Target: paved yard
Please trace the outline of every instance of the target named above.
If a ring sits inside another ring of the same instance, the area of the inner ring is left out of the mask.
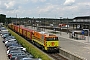
[[[6,48],[3,42],[2,43],[3,39],[3,37],[2,39],[0,35],[0,60],[9,60],[6,54]]]

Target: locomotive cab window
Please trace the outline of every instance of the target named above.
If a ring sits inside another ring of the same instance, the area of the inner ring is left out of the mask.
[[[48,37],[47,36],[46,41],[57,41],[58,39],[58,37]]]

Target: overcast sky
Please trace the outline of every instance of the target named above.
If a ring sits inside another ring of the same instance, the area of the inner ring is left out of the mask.
[[[61,18],[59,17],[68,18],[72,18],[78,16],[85,16],[90,15],[90,0],[0,0],[0,14],[6,14],[8,18],[9,17],[16,17],[16,13],[17,15],[17,17],[31,17],[40,18],[38,17],[42,18],[44,17],[47,18]]]

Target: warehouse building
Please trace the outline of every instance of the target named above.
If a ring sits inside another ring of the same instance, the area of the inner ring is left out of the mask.
[[[79,17],[75,17],[72,22],[69,22],[69,24],[73,25],[73,29],[82,29],[80,30],[85,29],[90,29],[90,16],[83,16]]]

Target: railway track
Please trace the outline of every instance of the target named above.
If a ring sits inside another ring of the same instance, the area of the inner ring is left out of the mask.
[[[55,60],[69,60],[63,57],[58,53],[53,53],[48,55],[50,56]]]

